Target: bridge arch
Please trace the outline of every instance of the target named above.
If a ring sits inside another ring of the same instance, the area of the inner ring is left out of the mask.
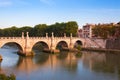
[[[42,51],[46,49],[49,50],[50,49],[48,44],[46,42],[42,41],[37,41],[39,42],[34,43],[32,47],[32,51],[34,49],[40,49],[38,50]]]
[[[74,49],[75,48],[80,45],[81,46],[83,46],[83,44],[82,40],[76,40],[73,45],[74,45]]]
[[[12,46],[10,47],[14,46],[21,51],[23,51],[23,49],[22,45],[16,42],[4,42],[6,43],[2,43],[0,46],[2,49],[5,45]]]
[[[69,47],[69,46],[67,42],[62,40],[62,41],[57,42],[55,47],[56,49],[60,49],[61,50]]]

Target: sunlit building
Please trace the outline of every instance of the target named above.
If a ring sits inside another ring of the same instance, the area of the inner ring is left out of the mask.
[[[92,27],[95,26],[91,24],[87,24],[83,26],[83,37],[86,38],[91,38],[92,36]]]
[[[87,24],[83,26],[83,28],[78,30],[78,37],[91,38],[93,36],[92,31],[92,27],[94,27],[94,25],[92,24]]]

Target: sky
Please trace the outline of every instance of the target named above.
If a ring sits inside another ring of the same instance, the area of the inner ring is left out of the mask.
[[[79,27],[81,27],[87,23],[92,24],[105,23],[109,23],[114,22],[116,23],[120,21],[120,0],[0,0],[0,28],[2,28],[14,26],[21,27],[25,26],[29,26],[33,27],[38,24],[49,24],[47,25],[53,24],[57,22],[62,22],[75,21],[78,23]]]

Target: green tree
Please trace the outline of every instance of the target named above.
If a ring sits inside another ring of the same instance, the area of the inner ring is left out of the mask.
[[[46,31],[47,27],[47,25],[45,24],[39,24],[35,26],[34,29],[34,36],[45,36]]]
[[[2,29],[0,29],[0,37],[3,37],[4,34]]]
[[[96,26],[92,28],[94,29],[91,30],[93,30],[93,34],[97,37],[105,38],[105,39],[109,37],[109,36],[113,36],[115,33],[115,26],[111,24],[97,24],[99,25],[94,25]]]
[[[20,37],[23,31],[25,35],[26,37],[26,32],[29,32],[29,36],[33,35],[32,30],[33,28],[29,26],[25,26],[20,28],[19,27],[19,32],[18,32],[20,35]]]
[[[51,33],[54,32],[54,35],[57,37],[63,37],[64,35],[64,33],[66,33],[68,37],[70,34],[71,33],[73,33],[73,36],[76,36],[78,27],[77,23],[74,21],[69,21],[71,22],[63,23],[58,23],[58,22],[54,24],[50,25],[42,24],[35,25],[33,28],[29,26],[24,26],[20,28],[18,28],[15,26],[13,26],[9,28],[0,29],[0,36],[9,37],[14,37],[12,36],[16,37],[20,37],[23,31],[25,34],[26,37],[26,32],[29,32],[29,36],[45,36],[47,32],[50,37],[51,35]]]
[[[72,33],[74,37],[75,36],[77,35],[78,25],[75,21],[71,21],[67,23],[66,22],[65,32],[67,35],[71,35],[69,34]]]

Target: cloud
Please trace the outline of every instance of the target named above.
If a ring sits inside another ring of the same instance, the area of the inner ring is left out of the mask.
[[[9,6],[13,4],[10,0],[0,0],[0,7],[4,7]]]
[[[40,0],[41,2],[46,4],[50,5],[54,4],[53,0]]]
[[[24,0],[0,0],[0,7],[6,7],[16,5],[27,5],[29,3]]]
[[[26,1],[28,0],[15,0],[16,2],[16,4],[24,5],[28,5],[30,3],[28,1],[30,0]]]
[[[32,3],[30,2],[37,1],[37,0],[32,0],[34,1],[28,0],[0,0],[0,7],[7,7],[15,5],[28,5]],[[39,1],[42,3],[49,5],[53,5],[55,0],[38,0]]]

